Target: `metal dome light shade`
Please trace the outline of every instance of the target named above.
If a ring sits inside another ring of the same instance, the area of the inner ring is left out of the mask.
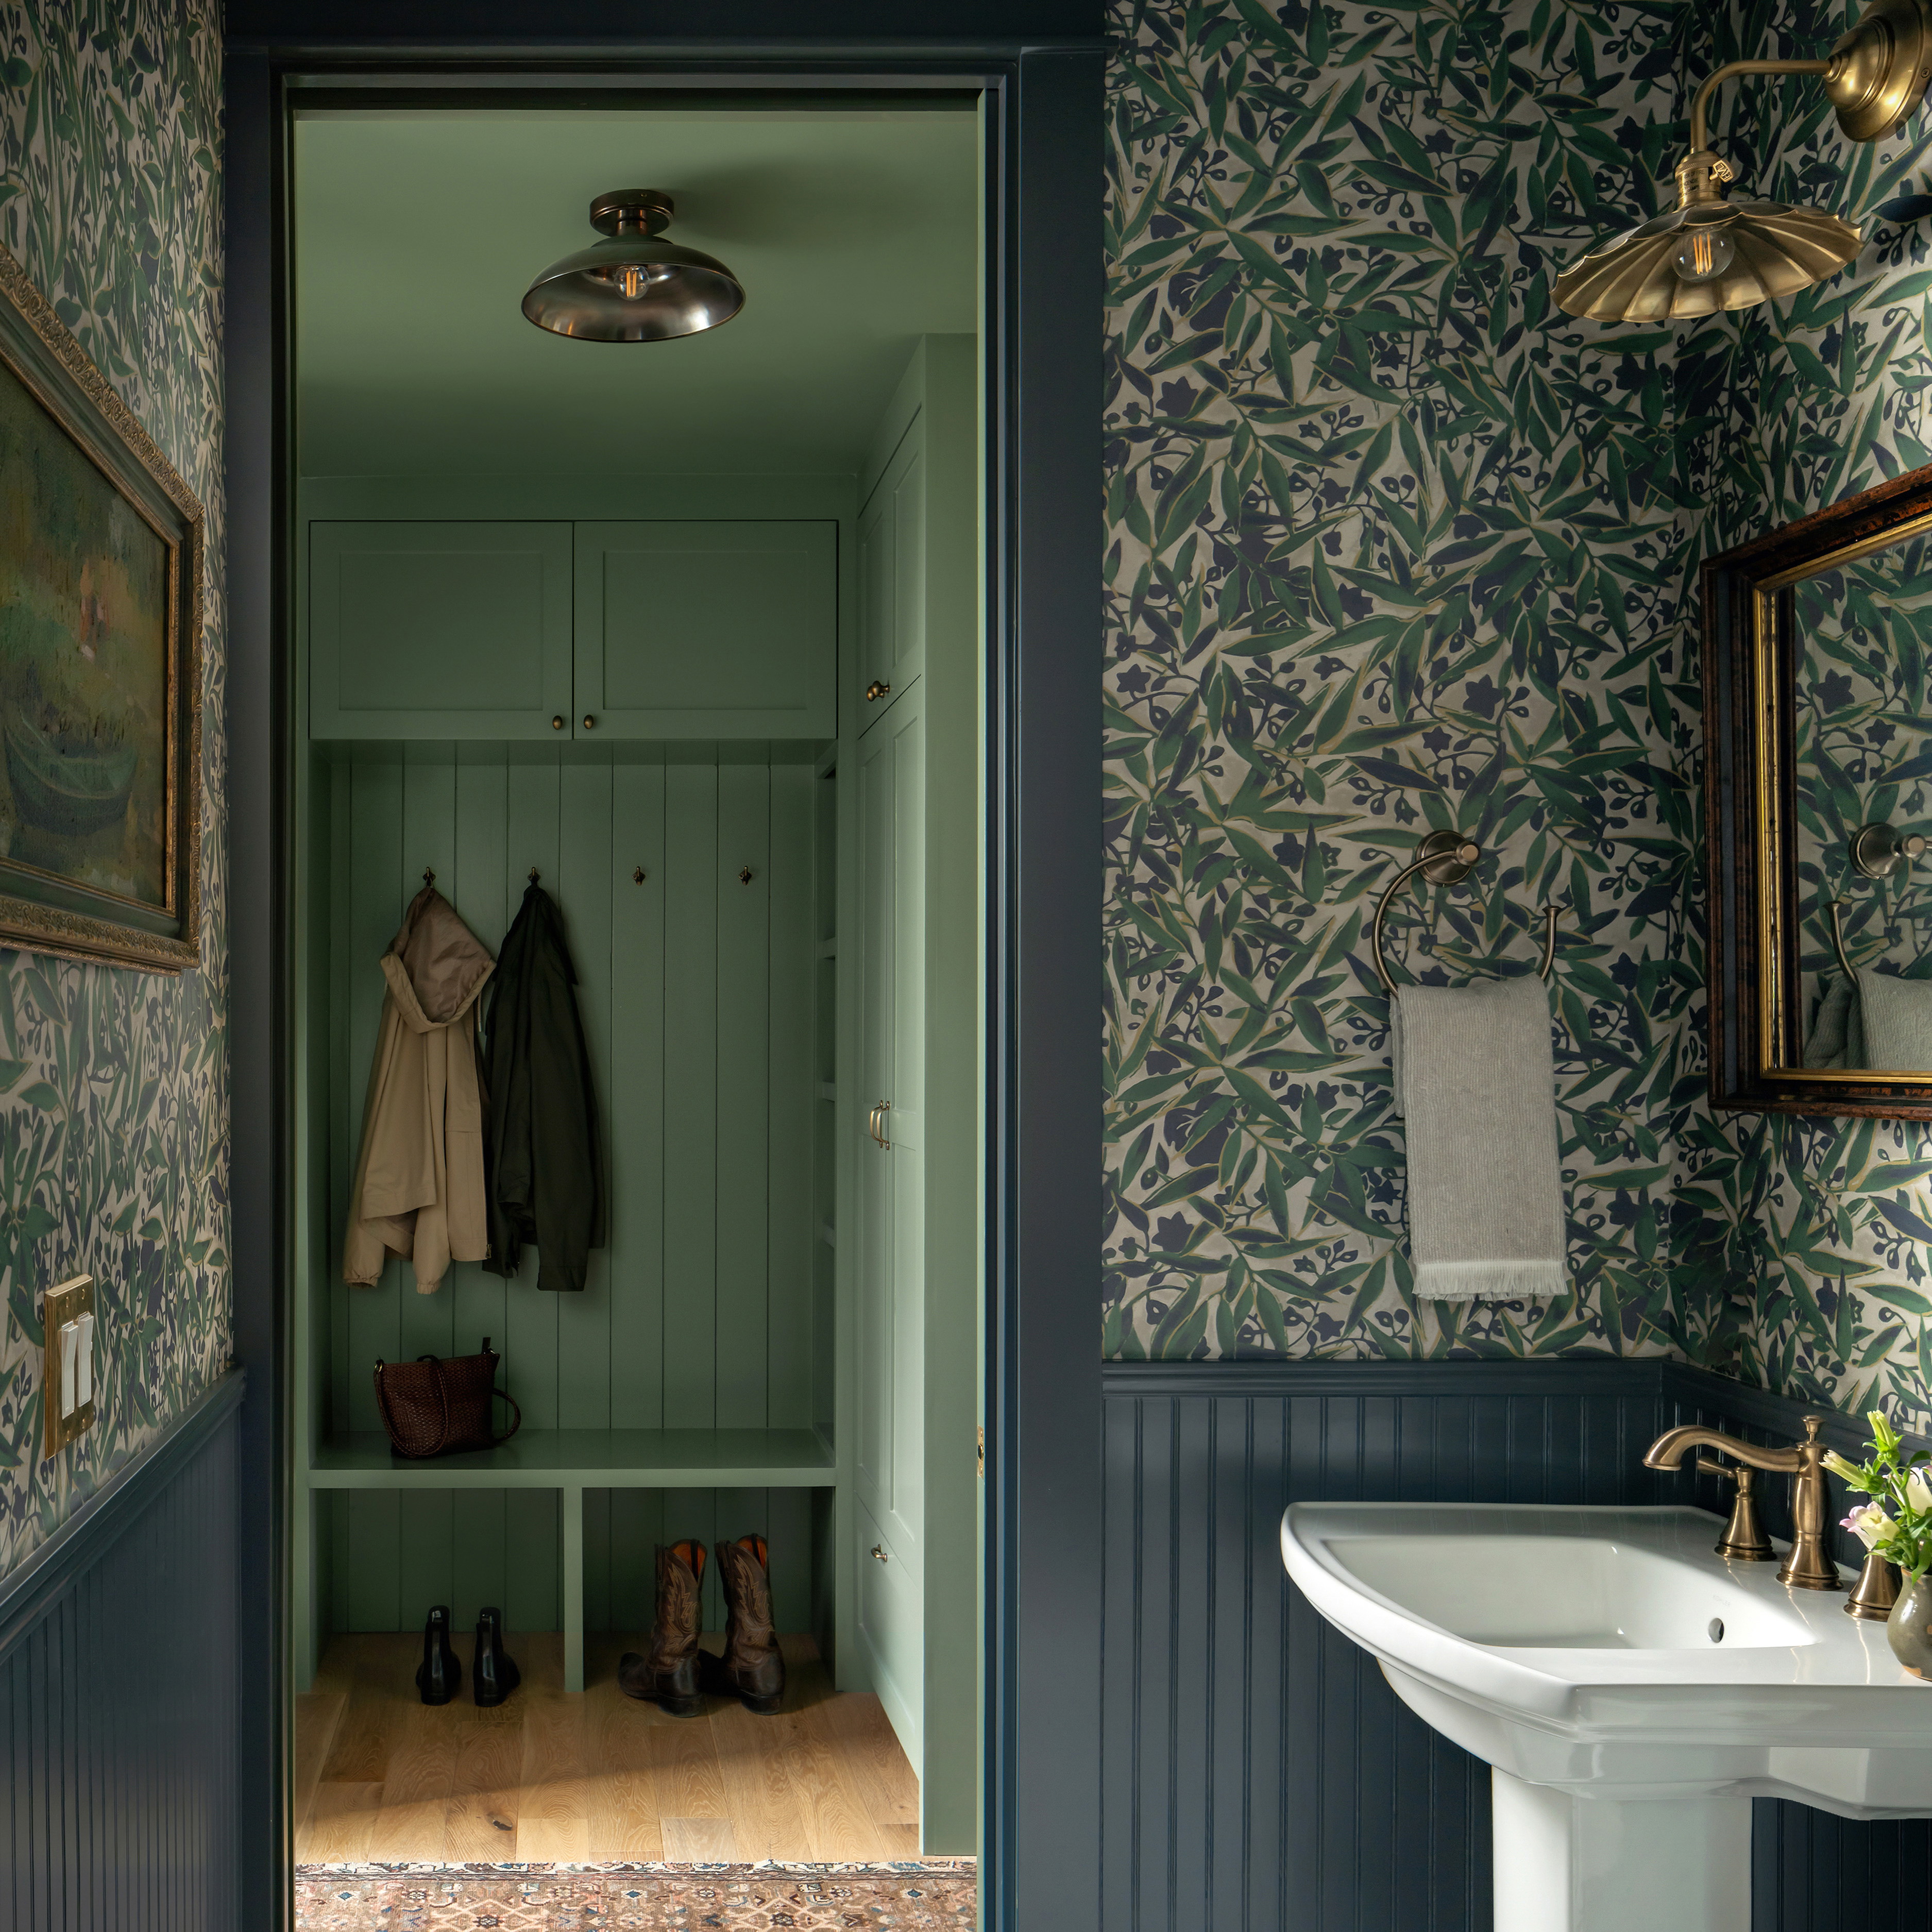
[[[1554,287],[1557,304],[1570,314],[1603,322],[1674,320],[1753,306],[1822,281],[1854,261],[1863,242],[1860,232],[1828,211],[1760,200],[1730,202],[1723,191],[1734,172],[1707,144],[1706,110],[1712,93],[1724,80],[1752,74],[1819,75],[1844,135],[1869,142],[1898,131],[1920,104],[1932,75],[1932,0],[1875,0],[1826,59],[1741,61],[1719,68],[1699,88],[1690,111],[1691,152],[1676,170],[1678,206],[1595,248],[1558,273]]]
[[[522,300],[522,312],[532,322],[554,333],[581,340],[637,342],[674,339],[701,332],[730,320],[744,307],[745,290],[730,269],[714,257],[659,238],[676,212],[671,197],[650,189],[628,189],[602,194],[590,204],[590,223],[608,238],[557,261],[534,280]]]
[[[1693,153],[1677,169],[1679,206],[1599,247],[1559,272],[1554,291],[1558,306],[1571,314],[1604,322],[1678,320],[1751,305],[1794,292],[1838,272],[1856,259],[1863,243],[1861,232],[1827,211],[1760,200],[1734,202],[1724,200],[1720,184],[1732,178],[1728,164],[1707,149]]]

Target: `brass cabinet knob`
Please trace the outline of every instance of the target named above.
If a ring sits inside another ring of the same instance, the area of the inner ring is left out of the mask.
[[[586,730],[594,729],[596,722],[593,715],[586,713],[582,721],[584,728]]]
[[[565,719],[562,715],[553,716],[550,725],[554,730],[560,730],[565,728]]]
[[[876,1560],[882,1564],[888,1563],[889,1558],[880,1545],[875,1544],[871,1549],[870,1554]]]
[[[868,703],[890,694],[891,688],[889,683],[875,680],[868,686],[864,694]]]

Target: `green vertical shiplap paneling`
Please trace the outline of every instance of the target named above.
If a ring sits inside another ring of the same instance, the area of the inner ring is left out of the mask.
[[[512,762],[508,769],[507,909],[512,922],[520,906],[532,866],[553,896],[559,891],[560,765],[554,762]],[[518,1293],[514,1286],[507,1303],[505,1372],[508,1388],[521,1406],[525,1426],[549,1429],[560,1426],[558,1405],[558,1312],[556,1297],[532,1292]],[[533,1286],[537,1271],[536,1257],[527,1251],[522,1257],[520,1286]]]
[[[500,752],[464,744],[457,748],[454,799],[455,836],[453,869],[438,881],[476,933],[494,952],[511,916],[507,854],[508,770]],[[502,1492],[459,1491],[451,1497],[454,1546],[450,1601],[460,1624],[469,1624],[482,1604],[501,1604],[506,1558],[506,1502]],[[507,1337],[507,1284],[477,1262],[452,1264],[451,1298],[456,1350],[466,1353],[479,1347],[486,1336],[500,1350]]]
[[[612,902],[614,893],[611,766],[608,764],[572,762],[560,770],[560,850],[555,892],[576,973],[578,1011],[602,1112],[609,1118]],[[610,1425],[610,1336],[613,1264],[620,1250],[614,1238],[591,1255],[584,1292],[558,1298],[558,1413],[571,1427],[608,1428]],[[608,1183],[608,1126],[598,1137],[605,1154]]]
[[[366,1086],[377,1042],[384,984],[376,964],[398,929],[403,904],[400,892],[403,825],[403,767],[385,764],[356,771],[351,814],[350,891],[348,959],[367,963],[362,971],[350,971],[350,1108],[352,1144],[358,1142]],[[370,1430],[380,1426],[374,1397],[372,1368],[376,1358],[398,1359],[400,1346],[398,1286],[404,1270],[392,1261],[376,1292],[337,1288],[349,1303],[347,1374],[350,1428]],[[339,1270],[340,1233],[334,1252]]]
[[[664,1418],[663,1360],[665,1120],[665,766],[626,764],[612,770],[611,1031],[606,1105],[612,1123],[608,1153],[614,1238],[625,1255],[622,1292],[614,1297],[610,1315],[610,1423],[619,1427],[660,1427]],[[614,1588],[626,1587],[621,1566]]]
[[[813,914],[814,771],[806,765],[772,766],[770,772],[768,1062],[764,1106],[767,1128],[767,1210],[766,1223],[767,1426],[808,1428],[812,1423],[814,1262],[817,1240],[812,1185],[815,1114],[820,1110],[814,1064],[813,1006],[818,970]]]
[[[589,1060],[604,1118],[610,1114],[612,982],[613,860],[612,771],[608,762],[572,762],[560,772],[560,855],[556,892],[578,978],[578,1003]],[[608,1428],[611,1420],[610,1334],[614,1269],[622,1250],[612,1220],[608,1185],[610,1130],[600,1136],[607,1210],[607,1246],[591,1253],[584,1292],[558,1298],[559,1414],[569,1426]],[[592,1627],[608,1612],[611,1532],[608,1491],[590,1491],[583,1497],[583,1586]]]
[[[675,764],[666,766],[664,1079],[667,1114],[664,1159],[663,1374],[665,1426],[710,1427],[716,1425],[716,1234],[712,1210],[718,1176],[716,1062],[718,883],[722,864],[718,828],[718,770],[710,765]]]
[[[332,1238],[334,1268],[383,987],[377,964],[426,866],[483,943],[496,952],[536,863],[563,915],[605,1127],[610,1237],[580,1298],[539,1294],[533,1255],[514,1282],[457,1263],[438,1294],[419,1297],[407,1265],[392,1263],[374,1290],[326,1284],[334,1322],[328,1398],[334,1427],[376,1428],[368,1370],[374,1357],[468,1352],[493,1336],[529,1426],[804,1426],[814,1413],[812,1118],[818,1086],[811,1040],[814,956],[812,768],[737,752],[725,761],[657,763],[630,748],[603,755],[465,744],[366,754],[334,768],[330,815],[336,930],[330,950]],[[431,1603],[448,1603],[464,1628],[485,1602],[502,1606],[513,1630],[554,1627],[560,1611],[560,1516],[554,1491],[428,1491],[332,1496],[321,1514],[336,1628],[415,1628]],[[771,1540],[781,1622],[802,1628],[810,1616],[811,1504],[800,1492],[585,1492],[585,1613],[590,1628],[647,1625],[657,1542],[762,1532]],[[722,1617],[713,1580],[706,1614]]]
[[[768,1090],[770,946],[770,779],[765,765],[732,764],[718,767],[718,840],[717,1004],[715,1231],[717,1286],[715,1305],[716,1421],[722,1427],[765,1426],[767,1412],[767,1174],[770,1126]]]

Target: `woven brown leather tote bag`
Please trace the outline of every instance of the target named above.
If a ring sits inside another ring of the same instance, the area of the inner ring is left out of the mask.
[[[513,1397],[494,1385],[500,1358],[485,1336],[480,1354],[446,1359],[425,1354],[412,1363],[389,1364],[378,1358],[374,1371],[376,1397],[382,1421],[396,1454],[416,1460],[470,1450],[488,1449],[514,1435],[520,1425],[520,1412]],[[508,1402],[513,1416],[509,1430],[500,1438],[493,1434],[494,1396]]]

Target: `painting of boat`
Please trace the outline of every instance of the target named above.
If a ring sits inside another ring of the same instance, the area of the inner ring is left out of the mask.
[[[83,837],[125,820],[138,760],[138,746],[124,743],[100,748],[92,734],[77,740],[49,732],[18,709],[10,709],[4,719],[4,760],[16,811],[23,821],[41,831],[64,837]]]

